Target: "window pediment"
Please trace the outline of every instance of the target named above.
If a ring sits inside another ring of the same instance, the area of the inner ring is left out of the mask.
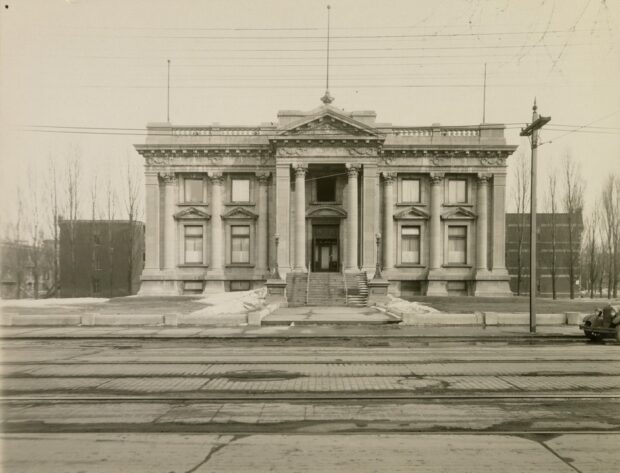
[[[190,207],[177,212],[174,216],[174,220],[207,220],[211,218],[209,214],[201,210],[194,207]]]
[[[250,219],[254,220],[258,218],[258,215],[242,207],[236,207],[222,215],[222,219],[226,220],[227,219]]]
[[[396,213],[393,217],[396,220],[425,220],[430,218],[430,215],[425,211],[415,206],[412,206],[407,208]]]
[[[466,208],[462,207],[456,207],[458,208],[451,209],[445,212],[441,216],[441,220],[472,220],[477,218],[477,214]]]
[[[321,206],[316,208],[308,210],[306,214],[306,218],[346,218],[347,212],[337,207],[327,206]]]

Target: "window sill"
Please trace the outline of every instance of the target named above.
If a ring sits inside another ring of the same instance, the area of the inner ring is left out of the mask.
[[[470,203],[444,203],[443,206],[446,207],[474,207],[474,204]]]
[[[206,268],[209,266],[205,264],[193,263],[188,263],[186,264],[181,264],[177,265],[177,267],[182,268]]]
[[[338,206],[342,205],[342,202],[336,201],[312,201],[311,200],[310,205],[333,205],[331,206],[338,205]]]
[[[257,204],[253,202],[234,202],[230,201],[232,202],[227,202],[223,205],[228,206],[254,206]]]
[[[406,263],[403,263],[395,265],[395,267],[400,268],[426,268],[426,265],[418,264],[410,263],[412,264]]]
[[[177,203],[177,206],[208,206],[208,203],[204,202],[181,202]]]
[[[399,206],[409,206],[426,207],[427,205],[426,203],[418,202],[398,202],[394,205]]]
[[[472,267],[472,265],[468,264],[463,264],[451,263],[453,264],[448,264],[442,265],[442,267],[447,268],[467,268],[471,269]]]
[[[227,268],[254,268],[255,266],[254,264],[248,263],[231,263],[226,265]]]

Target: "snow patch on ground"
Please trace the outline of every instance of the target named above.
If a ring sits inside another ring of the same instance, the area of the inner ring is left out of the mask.
[[[418,314],[438,313],[441,311],[428,306],[417,302],[407,301],[403,299],[389,295],[388,296],[388,301],[385,307],[389,310],[396,310],[401,311],[405,313]]]
[[[232,314],[237,315],[246,313],[258,309],[263,306],[267,291],[265,287],[256,290],[233,292],[228,292],[216,294],[210,294],[199,300],[202,303],[209,304],[209,306],[191,313],[192,315],[211,316],[216,316]]]
[[[37,299],[0,299],[0,307],[21,307],[26,308],[30,307],[37,308],[41,308],[53,306],[61,306],[85,304],[96,304],[108,301],[110,299],[104,298],[59,298]]]

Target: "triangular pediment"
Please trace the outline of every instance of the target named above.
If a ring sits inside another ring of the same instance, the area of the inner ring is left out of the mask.
[[[319,113],[306,117],[301,120],[291,123],[284,130],[280,132],[280,136],[297,136],[326,137],[328,138],[336,136],[340,137],[347,136],[362,138],[378,138],[380,135],[375,129],[359,121],[345,115],[338,113],[330,108],[324,108]]]
[[[477,215],[469,209],[462,207],[456,207],[445,212],[441,215],[442,220],[450,220],[454,219],[467,220],[477,219]]]
[[[200,220],[211,219],[210,215],[203,211],[194,207],[189,207],[178,212],[173,216],[177,220]]]
[[[402,210],[396,213],[393,218],[396,220],[410,220],[429,219],[430,215],[425,211],[417,207],[413,206]]]
[[[319,206],[321,207],[314,208],[307,211],[306,216],[308,218],[346,218],[347,212],[337,207],[327,206]]]
[[[242,207],[236,207],[222,215],[222,219],[257,219],[258,215]]]

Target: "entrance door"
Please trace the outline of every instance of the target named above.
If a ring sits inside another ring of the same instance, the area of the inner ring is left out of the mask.
[[[340,267],[339,252],[339,238],[338,240],[339,229],[339,225],[313,225],[312,271],[319,272],[338,272]]]

